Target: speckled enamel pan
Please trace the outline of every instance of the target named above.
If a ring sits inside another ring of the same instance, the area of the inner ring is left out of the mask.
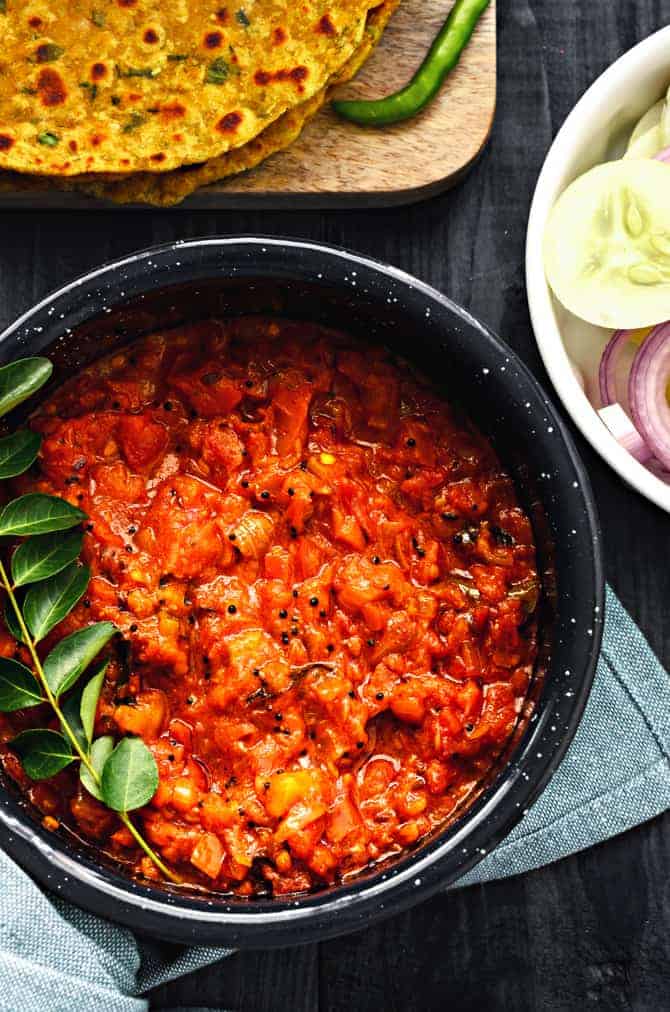
[[[140,884],[67,832],[48,832],[11,781],[0,782],[0,845],[38,881],[78,904],[148,935],[181,942],[261,947],[308,942],[360,929],[379,919],[404,910],[457,880],[507,835],[544,788],[575,733],[590,690],[602,634],[604,586],[599,529],[589,482],[571,439],[545,393],[516,355],[472,316],[432,288],[394,268],[339,249],[293,240],[242,237],[193,240],[144,251],[96,269],[45,298],[0,335],[0,358],[5,361],[29,354],[48,353],[56,363],[54,382],[105,351],[158,327],[209,316],[261,312],[312,320],[387,344],[422,367],[489,435],[516,482],[521,499],[533,520],[544,582],[540,656],[528,703],[531,718],[522,724],[486,785],[460,818],[412,850],[341,885],[298,898],[248,900]]]

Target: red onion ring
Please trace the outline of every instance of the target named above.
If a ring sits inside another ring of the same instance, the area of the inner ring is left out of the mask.
[[[653,458],[652,452],[634,425],[632,421],[620,404],[614,403],[603,408],[598,411],[599,416],[619,444],[641,463],[648,464]]]
[[[630,409],[628,393],[628,379],[637,350],[637,346],[630,338],[631,330],[618,330],[613,335],[606,347],[601,358],[599,369],[599,383],[601,404],[603,408],[616,403],[620,404],[626,413],[630,416]]]
[[[665,469],[670,469],[670,406],[667,399],[667,388],[670,377],[670,321],[655,327],[637,352],[630,375],[628,392],[632,415],[636,428],[656,458]]]
[[[655,160],[658,160],[664,162],[670,162],[670,146],[659,153],[655,156]]]

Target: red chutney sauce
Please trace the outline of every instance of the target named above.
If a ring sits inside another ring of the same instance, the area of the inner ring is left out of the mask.
[[[537,562],[530,523],[490,443],[402,360],[312,324],[248,317],[199,323],[152,335],[86,368],[55,393],[31,420],[44,439],[37,469],[15,483],[19,492],[34,490],[61,496],[87,512],[83,556],[93,574],[86,596],[46,643],[90,622],[110,619],[120,631],[97,712],[96,734],[141,735],[155,756],[161,778],[154,799],[134,816],[152,845],[186,882],[237,895],[290,894],[325,886],[413,845],[455,817],[489,774],[522,716],[536,653]],[[160,877],[115,817],[78,784],[74,767],[45,783],[31,785],[5,745],[5,762],[53,827],[61,821],[142,876]],[[4,741],[36,719],[34,710],[1,718]],[[3,652],[16,650],[5,633]]]

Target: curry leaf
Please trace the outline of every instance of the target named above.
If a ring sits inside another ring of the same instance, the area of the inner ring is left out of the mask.
[[[23,732],[10,742],[11,747],[19,757],[24,770],[31,779],[36,780],[48,779],[66,767],[74,758],[69,744],[62,734],[51,730],[32,729]]]
[[[6,479],[22,474],[29,468],[36,458],[41,444],[41,437],[36,433],[26,430],[21,430],[9,436],[0,439],[0,479]]]
[[[66,637],[58,643],[47,657],[43,665],[44,674],[48,684],[54,695],[58,696],[74,685],[83,672],[117,630],[111,622],[100,622],[77,631]]]
[[[21,643],[25,642],[22,631],[11,603],[8,599],[5,604],[3,619],[6,626],[12,637]]]
[[[78,557],[81,551],[84,534],[80,531],[72,531],[55,537],[51,534],[38,536],[28,539],[18,547],[11,560],[12,577],[16,587],[44,580],[60,572]]]
[[[66,725],[74,736],[84,752],[88,752],[88,743],[80,716],[81,699],[82,695],[81,691],[77,688],[61,705],[61,710],[63,717],[61,724],[63,732],[66,733]]]
[[[40,688],[35,678],[30,670],[22,664],[10,658],[1,657],[0,662],[0,712],[11,712],[21,709],[35,706],[44,701]]]
[[[75,526],[86,518],[86,514],[62,499],[40,493],[30,493],[14,500],[7,504],[0,514],[0,536],[27,536],[65,530]]]
[[[26,595],[23,607],[24,619],[35,641],[39,642],[69,613],[86,591],[90,577],[90,570],[85,566],[81,566],[76,563],[71,564],[47,581],[31,587]]]
[[[155,760],[151,752],[140,738],[123,738],[107,759],[102,772],[101,786],[104,803],[110,808],[118,812],[127,812],[141,807],[151,800],[158,786],[158,771]]]
[[[109,661],[105,659],[97,668],[94,674],[87,683],[82,693],[79,711],[81,722],[88,745],[92,740],[98,701]]]
[[[27,399],[45,384],[51,375],[53,367],[49,360],[41,357],[35,357],[18,360],[0,368],[0,417],[6,414],[19,404]]]
[[[90,755],[91,764],[100,778],[107,760],[114,749],[114,740],[112,736],[107,735],[96,739],[91,746]],[[99,801],[103,800],[100,787],[86,766],[82,763],[80,767],[80,780],[88,792]]]

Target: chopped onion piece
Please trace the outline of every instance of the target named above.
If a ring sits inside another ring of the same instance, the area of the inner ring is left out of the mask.
[[[235,534],[235,546],[244,559],[259,559],[269,547],[274,526],[274,520],[268,515],[262,512],[254,510],[248,510],[241,517],[231,533]]]
[[[615,404],[620,404],[625,412],[629,411],[628,396],[628,379],[630,371],[637,348],[631,339],[632,332],[628,330],[618,330],[613,335],[606,347],[601,358],[599,370],[599,383],[602,408]]]
[[[651,460],[653,454],[620,404],[613,403],[597,411],[600,417],[619,444],[641,463],[646,463]]]
[[[663,468],[670,469],[670,407],[667,396],[668,382],[670,378],[670,321],[654,328],[635,356],[629,380],[629,398],[633,420],[638,431]]]
[[[634,358],[639,347],[652,331],[652,327],[616,331],[605,348],[601,360],[599,370],[599,385],[602,408],[618,402],[625,411],[630,414],[628,395],[628,381]]]

